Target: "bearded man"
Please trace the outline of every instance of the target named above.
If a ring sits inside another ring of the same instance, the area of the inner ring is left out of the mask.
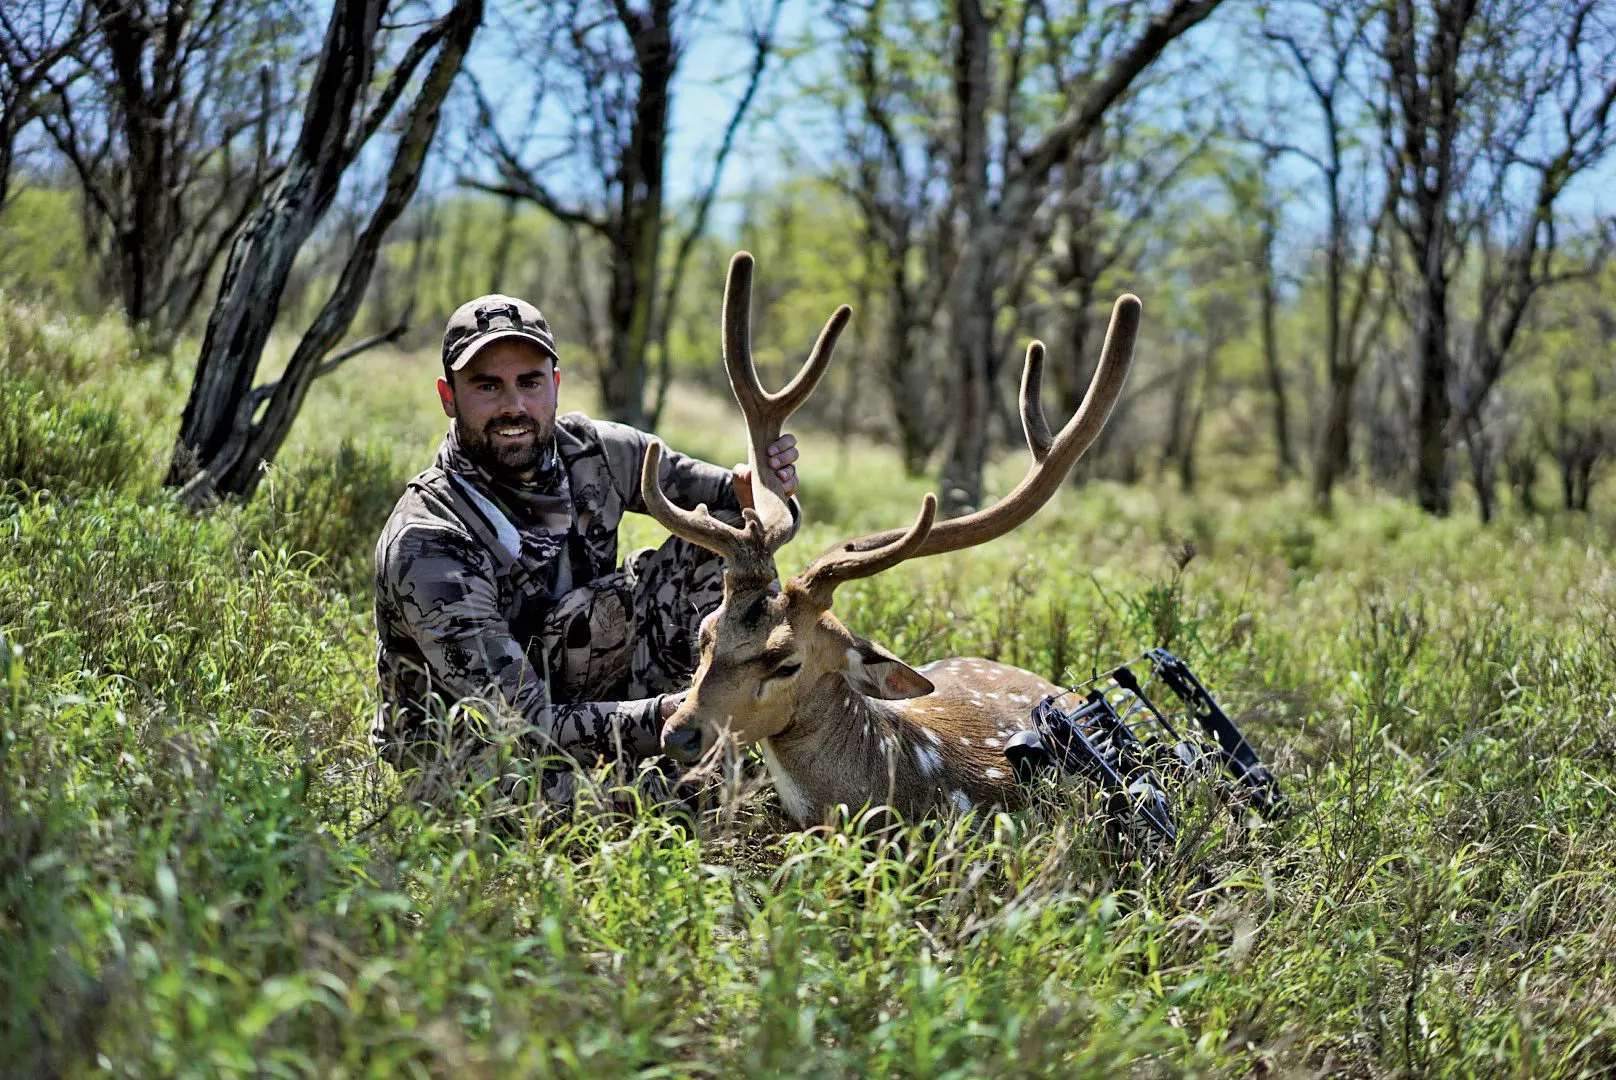
[[[662,722],[676,710],[697,660],[698,625],[722,600],[722,559],[677,537],[619,562],[617,529],[625,512],[645,512],[639,479],[650,435],[630,427],[573,413],[556,417],[560,358],[550,327],[534,305],[506,296],[489,294],[457,308],[444,330],[438,394],[450,427],[433,465],[410,481],[377,542],[375,572],[380,697],[372,738],[382,758],[401,770],[422,768],[442,780],[494,782],[509,795],[526,775],[541,775],[543,798],[564,801],[570,791],[570,769],[524,765],[560,755],[589,767],[604,759],[632,763],[658,752]],[[675,453],[664,453],[660,476],[669,499],[688,509],[702,503],[735,525],[751,502],[751,475],[745,464],[726,469]],[[796,492],[796,439],[786,434],[767,451],[788,496]]]

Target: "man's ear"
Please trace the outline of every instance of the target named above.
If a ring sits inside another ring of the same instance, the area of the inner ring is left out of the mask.
[[[880,645],[855,636],[852,645],[847,651],[847,677],[855,689],[867,696],[888,700],[896,700],[924,696],[933,692],[935,687],[929,680]]]
[[[441,377],[437,381],[437,389],[441,404],[445,415],[452,419],[456,418],[456,413],[454,405],[453,391],[448,381]]]

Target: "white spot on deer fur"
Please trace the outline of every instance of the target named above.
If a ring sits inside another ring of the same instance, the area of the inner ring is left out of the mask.
[[[961,737],[959,741],[964,746],[969,747],[971,743],[970,739],[966,737]]]
[[[998,768],[994,767],[990,767],[985,770],[985,776],[991,780],[997,780],[1003,777],[1003,772]]]
[[[984,740],[985,746],[996,748],[1002,744],[999,738],[988,738]]]
[[[942,758],[936,749],[928,746],[916,746],[913,750],[917,765],[923,776],[930,777],[935,776],[942,770]]]
[[[949,792],[949,797],[955,807],[962,812],[969,812],[972,808],[972,802],[962,790],[954,789]]]
[[[938,735],[932,729],[922,726],[921,730],[925,737],[935,745],[940,745],[941,741]]]
[[[1000,698],[1000,694],[996,692],[991,692],[986,695],[992,699],[997,700]]]
[[[1019,704],[1027,704],[1030,700],[1029,696],[1018,694],[1012,694],[1010,697],[1011,700]]]

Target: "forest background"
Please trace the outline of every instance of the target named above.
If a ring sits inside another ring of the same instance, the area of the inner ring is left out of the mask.
[[[20,0],[0,7],[0,636],[0,1074],[1071,1075],[1089,1071],[1583,1075],[1609,1068],[1616,1040],[1616,825],[1616,580],[1610,461],[1616,453],[1616,10],[1606,3],[1504,0],[843,2]],[[1195,662],[1285,777],[1297,812],[1270,826],[1228,816],[1210,790],[1185,794],[1186,839],[1168,852],[1115,843],[1082,787],[1057,805],[859,843],[857,822],[791,834],[764,787],[687,826],[655,814],[581,814],[565,830],[509,841],[463,821],[419,820],[364,745],[374,695],[369,550],[404,480],[429,460],[444,427],[432,390],[442,320],[462,300],[495,289],[536,301],[563,345],[563,405],[657,429],[675,446],[727,463],[744,447],[716,348],[723,266],[737,246],[756,253],[755,350],[766,383],[786,380],[837,303],[856,312],[825,383],[799,416],[806,525],[782,571],[838,538],[904,522],[926,489],[955,511],[1005,492],[1025,470],[1014,393],[1027,340],[1049,343],[1046,409],[1062,419],[1081,399],[1113,296],[1140,294],[1145,328],[1125,396],[1068,489],[1015,537],[849,588],[838,613],[913,662],[954,654],[1008,659],[1070,685],[1156,644]]]

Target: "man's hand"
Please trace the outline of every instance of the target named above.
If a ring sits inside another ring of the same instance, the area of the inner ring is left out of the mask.
[[[788,498],[796,494],[798,483],[797,474],[793,464],[799,456],[794,435],[784,434],[777,441],[767,448],[768,466],[774,470]],[[752,474],[749,464],[739,464],[733,468],[733,481],[737,499],[742,508],[753,508]]]
[[[689,691],[683,691],[675,694],[664,695],[659,705],[660,720],[666,722],[683,703]]]

